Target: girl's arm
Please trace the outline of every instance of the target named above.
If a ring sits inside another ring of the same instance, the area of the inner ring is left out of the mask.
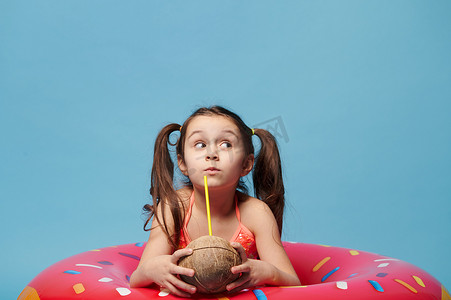
[[[247,205],[247,210],[251,206],[252,213],[248,213],[243,217],[254,233],[260,260],[247,259],[243,247],[238,243],[231,244],[241,253],[243,261],[241,265],[232,268],[232,273],[237,274],[244,273],[239,279],[227,286],[228,291],[236,291],[241,289],[265,284],[272,285],[300,285],[300,281],[295,272],[282,244],[281,239],[276,221],[271,211],[267,205],[259,200],[253,199],[253,201]]]
[[[183,297],[188,297],[196,291],[195,287],[184,282],[177,277],[178,274],[193,276],[195,272],[191,269],[183,268],[177,265],[178,260],[182,257],[192,253],[192,249],[182,249],[178,250],[173,253],[172,247],[169,243],[166,235],[159,224],[155,220],[153,221],[148,242],[144,250],[137,268],[132,274],[130,278],[130,288],[147,287],[153,283],[166,288],[173,294]],[[161,209],[156,211],[161,215]]]

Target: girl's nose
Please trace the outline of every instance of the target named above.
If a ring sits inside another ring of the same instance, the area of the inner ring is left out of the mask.
[[[218,160],[218,158],[219,158],[217,153],[212,151],[212,152],[207,153],[206,158],[207,162],[209,160]]]
[[[206,156],[206,160],[218,160],[218,155],[214,154],[210,154]]]

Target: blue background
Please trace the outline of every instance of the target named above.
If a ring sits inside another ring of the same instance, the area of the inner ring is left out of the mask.
[[[3,299],[14,299],[31,279],[49,265],[73,254],[100,247],[147,240],[140,208],[147,202],[154,140],[158,131],[169,122],[182,122],[196,108],[203,105],[220,104],[238,112],[248,124],[270,129],[278,136],[284,165],[287,206],[284,240],[335,245],[374,252],[408,261],[426,270],[450,289],[451,167],[451,34],[450,1],[113,1],[10,1],[0,2],[0,128],[1,132],[0,213],[2,271],[0,277]]]

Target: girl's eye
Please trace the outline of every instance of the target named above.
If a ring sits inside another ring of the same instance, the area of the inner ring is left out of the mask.
[[[224,142],[220,144],[220,147],[225,149],[233,147],[231,146],[233,145],[229,142]]]
[[[206,147],[206,144],[202,142],[197,142],[194,146],[195,148],[199,148],[200,149]]]

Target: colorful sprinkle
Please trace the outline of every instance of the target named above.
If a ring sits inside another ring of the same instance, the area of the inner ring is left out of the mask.
[[[417,284],[424,288],[425,286],[425,285],[421,278],[418,277],[414,275],[411,277],[413,277]]]
[[[442,285],[441,287],[442,291],[441,299],[444,300],[451,300],[451,297],[449,293],[446,288]]]
[[[340,281],[336,282],[337,289],[338,288],[344,290],[348,289],[348,287],[347,282],[341,281]]]
[[[120,252],[119,253],[120,255],[134,259],[138,260],[139,262],[140,258],[139,257],[131,254]]]
[[[383,264],[379,264],[377,267],[377,268],[381,268],[386,267],[390,264],[388,263],[381,263]]]
[[[318,271],[325,263],[331,259],[331,257],[327,257],[323,259],[316,265],[314,267],[312,270],[314,272]]]
[[[141,247],[145,244],[142,242],[138,242],[140,243],[136,243],[135,246],[140,247]]]
[[[380,292],[384,292],[383,288],[381,286],[377,281],[369,280],[368,281],[373,287],[376,291]]]
[[[33,288],[29,286],[26,286],[22,292],[20,294],[17,300],[40,300],[40,298],[36,290]]]
[[[125,276],[127,281],[130,282],[130,276],[127,275]]]
[[[76,266],[83,267],[88,267],[102,269],[104,268],[99,266],[88,264],[76,264]]]
[[[98,261],[99,264],[106,265],[112,265],[114,264],[108,261]]]
[[[328,273],[322,278],[321,282],[323,282],[328,279],[331,275],[340,269],[340,267],[336,267],[336,268],[332,270]]]
[[[418,293],[417,290],[405,282],[401,280],[397,279],[394,279],[394,281],[402,285],[408,289],[412,292],[414,293]]]
[[[116,291],[122,296],[126,296],[130,294],[131,292],[128,288],[124,288],[120,287],[115,289],[117,290]]]
[[[67,270],[63,272],[63,273],[75,275],[81,274],[81,272],[72,270]]]
[[[374,262],[387,261],[399,261],[399,259],[390,258],[387,258],[383,259],[378,259],[374,260]]]
[[[354,273],[352,274],[347,278],[355,277],[354,276],[358,275],[358,273]]]
[[[388,275],[388,273],[379,273],[375,276],[380,277],[384,277]]]
[[[161,287],[158,296],[163,297],[167,296],[171,293],[170,292],[168,289]]]
[[[109,282],[113,281],[113,279],[106,277],[104,277],[98,280],[100,282]]]
[[[349,253],[354,256],[357,255],[361,254],[357,251],[355,250],[350,250]]]
[[[76,294],[80,294],[84,292],[85,290],[85,289],[82,283],[78,283],[74,285],[73,284],[73,288]]]
[[[263,291],[259,289],[254,289],[253,292],[257,299],[258,300],[267,300],[267,298]]]

